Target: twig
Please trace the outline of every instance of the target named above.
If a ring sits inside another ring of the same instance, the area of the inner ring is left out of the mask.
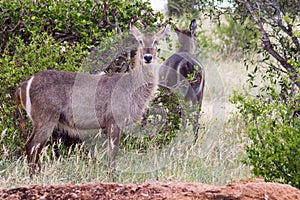
[[[262,42],[263,49],[270,53],[290,74],[289,77],[290,75],[291,81],[292,79],[300,90],[300,80],[296,70],[291,66],[291,64],[287,62],[287,60],[282,57],[279,53],[275,51],[273,46],[269,38],[268,34],[264,28],[260,17],[256,15],[254,11],[252,6],[250,5],[249,1],[243,1],[237,0],[240,2],[244,4],[252,17],[254,21],[257,25],[260,32],[262,33],[263,37],[261,40]]]

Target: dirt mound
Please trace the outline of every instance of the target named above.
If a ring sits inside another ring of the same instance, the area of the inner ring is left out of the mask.
[[[250,199],[261,200],[283,199],[290,200],[300,199],[300,190],[284,184],[260,182],[254,182],[234,183],[221,187],[198,183],[180,183],[176,182],[164,183],[159,182],[155,183],[131,184],[101,183],[87,183],[76,185],[72,185],[68,184],[64,185],[48,186],[35,186],[25,187],[8,190],[0,190],[0,198],[3,199],[60,199],[195,199],[224,200],[237,200],[239,199],[246,200]]]

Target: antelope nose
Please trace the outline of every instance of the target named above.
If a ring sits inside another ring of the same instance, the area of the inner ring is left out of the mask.
[[[151,63],[152,59],[153,58],[151,54],[145,54],[144,57],[145,62],[147,63]]]

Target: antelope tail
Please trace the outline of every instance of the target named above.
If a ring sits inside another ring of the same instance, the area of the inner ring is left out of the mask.
[[[16,111],[20,120],[20,125],[21,129],[22,137],[26,139],[26,124],[24,116],[22,114],[20,105],[21,106],[22,106],[21,103],[22,105],[21,94],[22,96],[21,91],[21,87],[19,87],[16,92],[15,98],[16,104]]]

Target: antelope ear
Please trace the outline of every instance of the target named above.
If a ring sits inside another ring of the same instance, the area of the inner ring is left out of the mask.
[[[158,41],[163,38],[167,36],[170,31],[171,27],[171,25],[169,22],[166,27],[159,31],[156,35],[157,35],[156,40],[157,41]]]
[[[197,24],[196,19],[193,19],[191,22],[189,29],[190,28],[191,35],[192,37],[195,36],[197,27]]]
[[[182,32],[181,28],[180,30],[176,25],[174,25],[174,29],[177,34]]]
[[[142,34],[136,26],[132,24],[130,24],[130,31],[133,36],[134,34],[134,37],[138,40],[139,40]]]

